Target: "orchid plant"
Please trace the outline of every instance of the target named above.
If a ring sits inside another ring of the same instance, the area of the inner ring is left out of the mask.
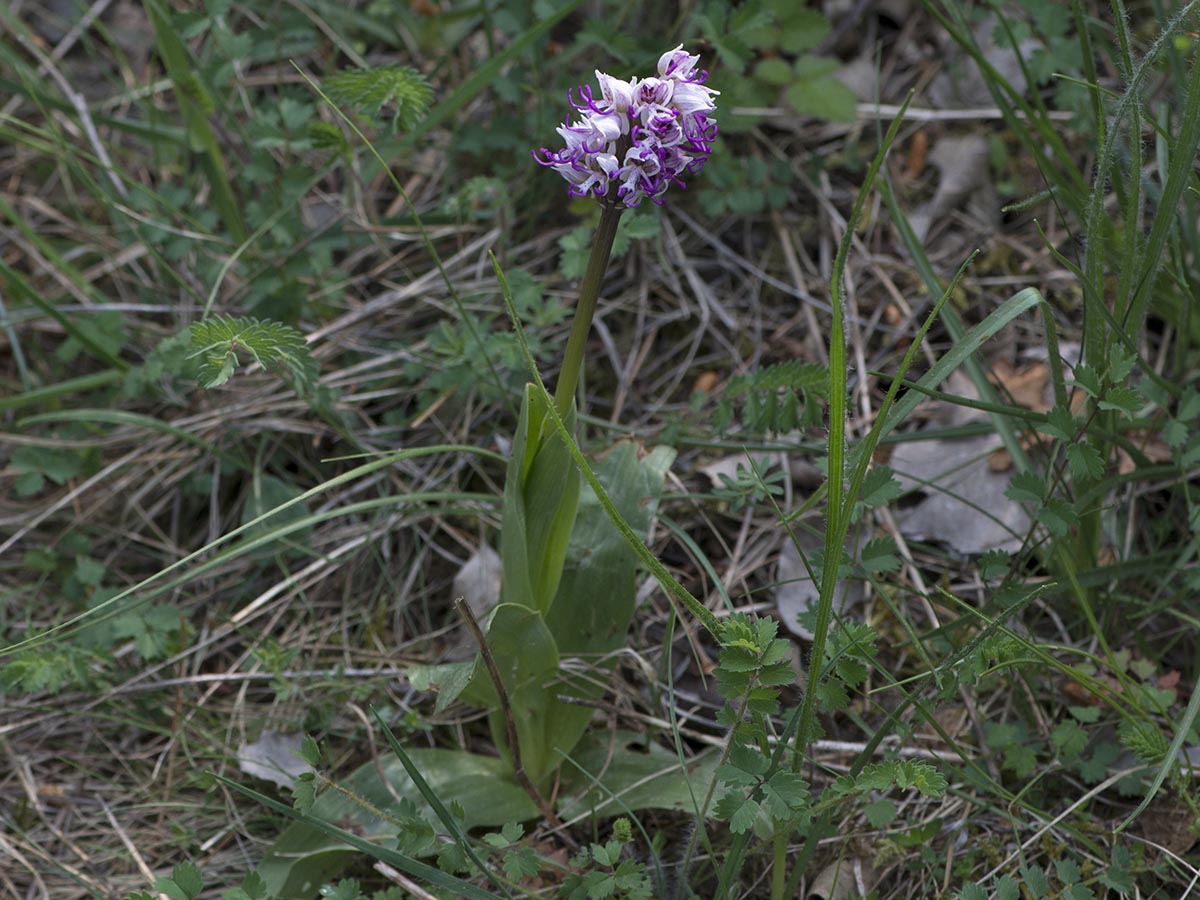
[[[575,113],[558,128],[565,148],[535,150],[534,158],[566,179],[570,197],[594,196],[602,207],[553,400],[554,415],[539,384],[527,384],[509,458],[501,528],[502,594],[485,632],[476,634],[481,649],[460,696],[491,709],[493,739],[511,760],[518,780],[539,798],[556,768],[584,734],[604,683],[570,659],[604,668],[623,644],[634,611],[636,554],[608,520],[589,485],[581,485],[580,471],[557,421],[575,433],[575,402],[587,339],[621,212],[646,200],[661,205],[670,187],[685,187],[684,176],[700,172],[716,138],[714,90],[704,85],[708,73],[697,68],[699,58],[677,47],[661,56],[657,75],[625,81],[598,71],[599,96],[586,84],[568,95]],[[665,447],[643,456],[628,442],[605,455],[597,474],[622,517],[644,535],[673,453]],[[442,702],[449,697],[443,682]]]

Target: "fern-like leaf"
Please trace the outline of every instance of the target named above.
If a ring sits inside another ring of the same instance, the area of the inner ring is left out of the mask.
[[[239,352],[247,353],[264,368],[283,373],[300,395],[310,394],[315,385],[319,372],[317,364],[309,352],[303,336],[295,329],[277,322],[217,315],[194,324],[190,329],[192,357],[200,357],[197,380],[204,388],[213,388],[227,383],[240,363]]]
[[[821,365],[794,360],[763,368],[732,378],[722,392],[714,418],[718,431],[728,430],[739,407],[741,428],[756,433],[783,433],[804,425],[820,422],[820,408],[817,401],[828,397],[828,370]]]
[[[433,99],[433,91],[425,77],[415,69],[399,66],[390,66],[376,69],[352,69],[337,73],[328,78],[323,86],[328,97],[339,106],[346,106],[363,115],[376,116],[388,102],[394,105],[393,126],[395,130],[412,130],[425,115]]]

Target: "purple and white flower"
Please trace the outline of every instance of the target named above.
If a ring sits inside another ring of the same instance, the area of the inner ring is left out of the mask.
[[[636,207],[646,197],[658,205],[672,183],[685,187],[682,175],[698,173],[708,158],[717,133],[714,97],[720,93],[704,85],[708,72],[695,68],[700,56],[689,54],[680,46],[660,56],[657,75],[627,82],[596,71],[601,96],[595,97],[590,86],[582,86],[569,99],[580,118],[572,123],[569,116],[557,130],[567,146],[558,151],[542,148],[533,154],[538,164],[555,169],[569,183],[568,192],[571,196],[607,196],[611,183],[617,182],[616,199],[628,207]]]

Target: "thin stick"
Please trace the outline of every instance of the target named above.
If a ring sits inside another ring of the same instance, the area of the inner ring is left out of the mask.
[[[578,849],[578,845],[563,829],[563,825],[552,806],[528,777],[523,766],[515,723],[508,695],[500,673],[485,636],[468,604],[460,597],[455,600],[455,607],[464,619],[474,638],[498,696],[505,725],[506,736],[512,760],[515,779],[540,809],[548,822],[560,833],[563,841],[574,849]]]

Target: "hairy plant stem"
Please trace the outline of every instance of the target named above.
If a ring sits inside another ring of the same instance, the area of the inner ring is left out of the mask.
[[[580,288],[580,292],[554,397],[556,408],[563,419],[568,415],[573,401],[582,367],[585,347],[599,295],[602,281],[608,264],[623,205],[618,202],[615,190],[610,189],[610,193],[602,202],[601,219],[594,236],[589,259]]]

